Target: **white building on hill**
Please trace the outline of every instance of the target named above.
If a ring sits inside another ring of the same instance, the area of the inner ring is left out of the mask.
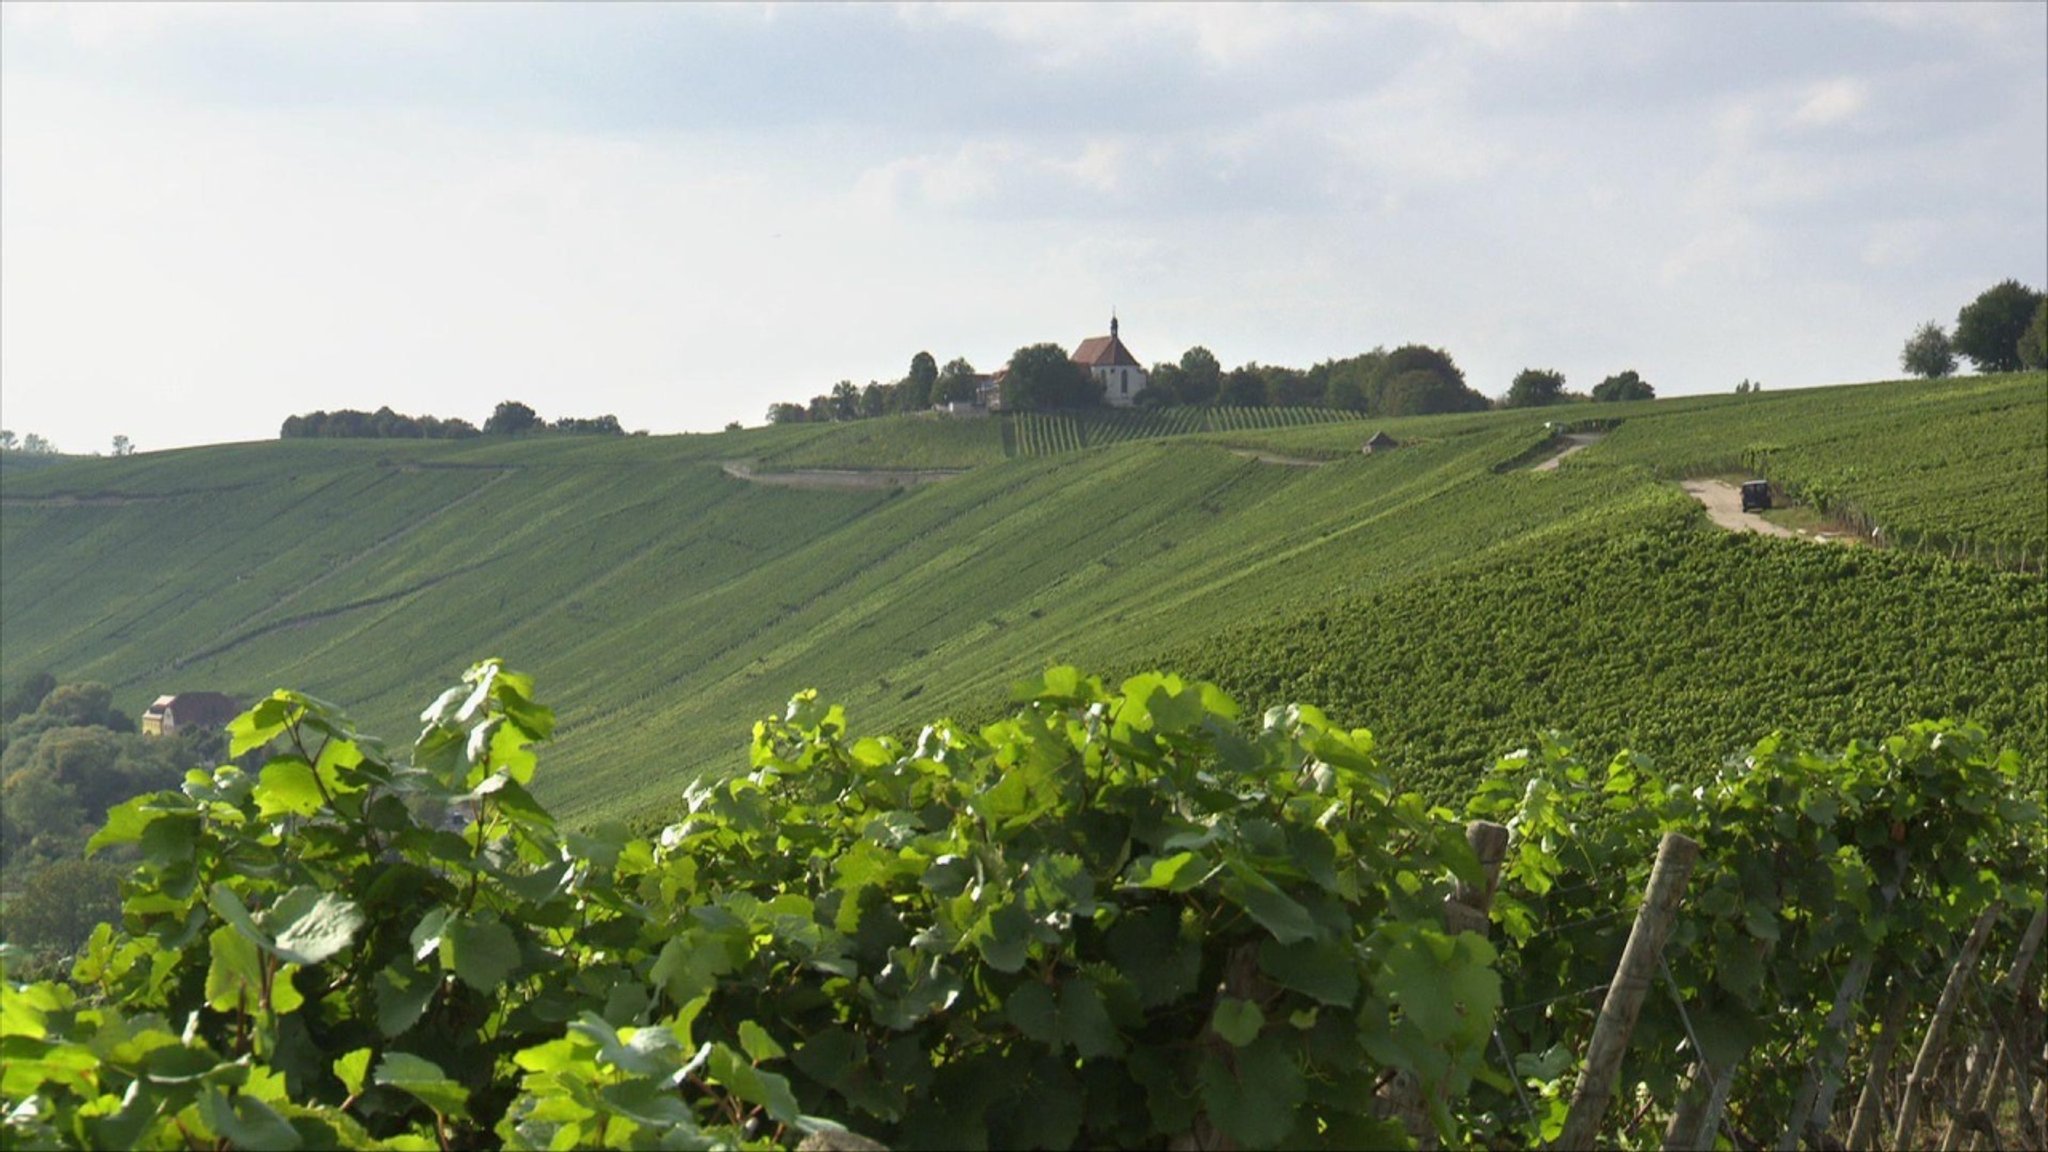
[[[1117,320],[1113,314],[1108,335],[1087,338],[1071,354],[1071,358],[1105,386],[1105,403],[1114,407],[1131,407],[1147,385],[1147,374],[1139,361],[1120,340]]]

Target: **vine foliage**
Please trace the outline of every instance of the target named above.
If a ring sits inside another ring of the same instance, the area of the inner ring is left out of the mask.
[[[974,733],[938,723],[910,742],[849,736],[843,712],[806,694],[754,731],[751,772],[691,787],[686,818],[650,838],[559,825],[531,791],[536,752],[555,724],[527,678],[489,660],[433,702],[409,757],[394,757],[321,700],[279,691],[233,723],[233,753],[269,748],[260,771],[222,766],[115,808],[89,848],[135,853],[119,926],[101,926],[65,981],[5,985],[0,1096],[9,1146],[670,1148],[784,1145],[841,1126],[902,1146],[1152,1145],[1183,1136],[1285,1146],[1384,1144],[1404,1137],[1376,1112],[1371,1086],[1400,1074],[1421,1086],[1443,1134],[1480,1069],[1500,993],[1493,949],[1479,935],[1443,932],[1440,905],[1455,880],[1479,883],[1478,866],[1451,815],[1390,790],[1366,733],[1341,731],[1310,707],[1275,709],[1249,730],[1216,688],[1149,673],[1112,690],[1067,668],[1019,687],[1013,716]]]

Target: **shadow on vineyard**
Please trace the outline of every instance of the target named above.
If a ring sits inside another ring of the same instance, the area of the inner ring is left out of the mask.
[[[811,692],[754,726],[749,772],[690,785],[681,818],[652,836],[560,825],[529,789],[556,721],[527,678],[487,661],[430,705],[409,756],[393,755],[324,702],[279,691],[233,723],[231,754],[265,754],[261,768],[193,769],[180,787],[115,806],[87,849],[127,867],[121,925],[99,927],[63,979],[4,984],[0,1102],[8,1146],[314,1148],[1080,1147],[1655,1146],[1905,1147],[2042,1141],[2042,983],[2028,975],[2043,937],[2043,812],[2018,781],[2019,762],[1968,725],[1915,722],[1880,742],[1824,751],[1778,735],[1687,788],[1627,752],[1599,762],[1550,737],[1483,772],[1461,814],[1394,789],[1372,735],[1295,704],[1250,716],[1215,686],[1148,672],[1113,688],[1065,667],[1016,687],[1009,716],[975,730],[937,721],[909,740],[861,736]]]

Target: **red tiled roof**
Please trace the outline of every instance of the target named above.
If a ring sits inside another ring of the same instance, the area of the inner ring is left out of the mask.
[[[1083,341],[1071,356],[1072,361],[1089,368],[1104,367],[1143,367],[1130,352],[1117,335],[1113,335],[1092,337]]]

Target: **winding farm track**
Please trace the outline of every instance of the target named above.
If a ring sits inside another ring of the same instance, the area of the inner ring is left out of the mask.
[[[1604,439],[1605,433],[1574,433],[1565,435],[1566,446],[1556,453],[1535,464],[1531,470],[1540,472],[1555,471],[1564,459]]]
[[[1802,534],[1742,511],[1740,490],[1724,482],[1715,480],[1688,480],[1681,483],[1682,488],[1705,507],[1710,517],[1716,524],[1733,531],[1746,531],[1782,537],[1799,538]]]
[[[749,483],[809,490],[870,490],[913,486],[936,482],[965,474],[966,469],[892,470],[815,469],[766,472],[757,472],[751,463],[743,461],[727,461],[720,466],[726,475]]]
[[[1233,455],[1265,464],[1296,468],[1304,468],[1311,469],[1321,467],[1329,461],[1324,460],[1283,455],[1251,449],[1229,449]]]

